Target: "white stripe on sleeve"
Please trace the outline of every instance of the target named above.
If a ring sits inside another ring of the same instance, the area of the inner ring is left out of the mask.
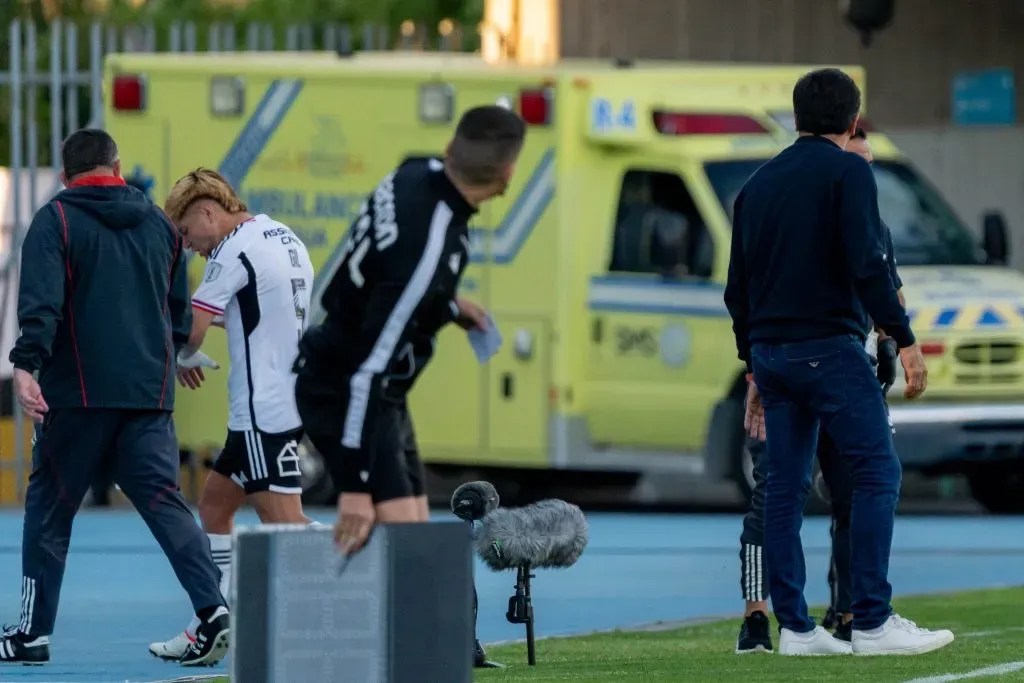
[[[426,247],[410,279],[389,316],[368,357],[353,376],[350,383],[350,398],[344,425],[342,445],[347,448],[357,449],[361,447],[361,441],[373,376],[384,372],[409,321],[430,286],[443,253],[447,231],[453,212],[446,203],[440,202],[436,205],[430,225]]]

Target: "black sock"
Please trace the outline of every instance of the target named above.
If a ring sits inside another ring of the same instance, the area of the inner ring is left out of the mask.
[[[215,605],[201,609],[196,612],[196,616],[205,624],[222,605]]]

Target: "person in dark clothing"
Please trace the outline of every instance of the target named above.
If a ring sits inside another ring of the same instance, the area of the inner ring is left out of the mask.
[[[852,498],[852,474],[850,464],[841,454],[828,434],[819,432],[817,454],[820,470],[815,485],[831,506],[830,536],[832,551],[828,574],[830,605],[822,622],[823,628],[834,629],[834,637],[850,642],[852,635],[850,556],[850,517]],[[763,560],[764,510],[767,463],[764,454],[764,441],[755,434],[748,437],[747,446],[752,458],[754,483],[749,509],[744,518],[740,540],[741,588],[745,602],[745,616],[737,639],[736,652],[740,654],[773,651],[768,614],[767,575]],[[896,381],[898,351],[894,341],[887,337],[878,338],[881,331],[877,328],[869,335],[865,348],[877,368],[877,376],[884,396]],[[846,148],[847,152],[858,154],[870,164],[874,161],[864,128],[858,128]],[[902,305],[902,282],[897,271],[891,232],[886,228],[886,245],[890,275]]]
[[[861,101],[858,86],[839,69],[811,71],[796,83],[793,98],[798,140],[760,168],[746,183],[735,203],[731,253],[725,301],[732,318],[740,358],[748,364],[747,417],[763,416],[767,467],[764,542],[770,596],[780,627],[780,654],[792,655],[921,653],[942,647],[954,639],[950,631],[927,631],[892,612],[888,567],[901,473],[878,380],[865,348],[871,320],[896,341],[907,378],[906,399],[916,398],[927,388],[924,360],[890,276],[884,230],[879,219],[876,182],[867,161],[844,150],[857,127]],[[799,531],[810,484],[810,469],[820,426],[851,465],[853,480],[851,531],[851,566],[854,618],[851,644],[834,638],[810,618],[803,593],[806,571]]]
[[[340,493],[334,539],[346,555],[356,552],[365,544],[375,523],[404,523],[429,521],[422,474],[405,398],[433,355],[437,333],[452,321],[465,329],[488,329],[486,310],[455,295],[470,256],[468,222],[483,203],[506,192],[525,139],[525,124],[517,114],[499,106],[479,106],[464,112],[443,159],[409,160],[387,175],[370,196],[346,239],[344,255],[320,300],[327,317],[304,333],[295,365],[297,407],[308,436],[327,463]],[[484,651],[476,642],[475,664],[485,664]]]
[[[43,664],[49,661],[49,637],[53,633],[73,520],[88,489],[107,468],[143,518],[163,550],[203,624],[192,648],[179,661],[184,666],[209,665],[225,657],[228,643],[229,619],[208,543],[177,487],[179,456],[172,418],[176,350],[186,343],[192,324],[186,269],[181,238],[159,208],[121,178],[116,144],[104,131],[86,129],[72,134],[63,144],[61,180],[67,187],[37,212],[24,240],[18,307],[20,335],[9,357],[14,367],[17,396],[27,415],[39,425],[26,497],[23,542],[22,614],[19,625],[6,630],[0,640],[0,662]]]

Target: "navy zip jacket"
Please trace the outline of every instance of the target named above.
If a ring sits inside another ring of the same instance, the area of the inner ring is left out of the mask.
[[[51,410],[66,408],[101,408],[173,410],[176,351],[188,342],[192,315],[182,240],[165,214],[139,190],[126,186],[121,178],[94,176],[78,180],[37,211],[23,243],[18,308],[20,335],[9,357],[15,368],[38,372],[42,395]]]
[[[750,368],[750,348],[753,343],[786,343],[849,334],[865,340],[872,321],[903,348],[916,343],[907,315],[897,296],[897,287],[891,274],[891,239],[879,216],[876,181],[868,163],[857,155],[846,152],[828,138],[804,136],[759,168],[747,182],[735,201],[731,251],[725,301],[733,322],[739,356]]]

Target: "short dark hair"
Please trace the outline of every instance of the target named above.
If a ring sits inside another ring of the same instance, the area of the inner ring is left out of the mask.
[[[839,69],[825,68],[809,72],[800,78],[793,90],[793,102],[796,126],[799,132],[815,135],[841,135],[850,129],[859,113],[861,105],[861,92],[851,77]]]
[[[852,137],[854,139],[867,139],[867,133],[863,127],[858,126],[855,131]]]
[[[470,185],[483,186],[489,185],[500,179],[504,168],[515,161],[523,146],[526,128],[523,119],[513,111],[497,105],[486,105],[473,108],[465,112],[458,123],[447,157],[448,166],[457,177]]]
[[[68,136],[63,143],[61,153],[63,170],[66,176],[70,178],[100,167],[111,167],[118,159],[118,148],[112,137],[104,131],[97,129],[81,129]]]

